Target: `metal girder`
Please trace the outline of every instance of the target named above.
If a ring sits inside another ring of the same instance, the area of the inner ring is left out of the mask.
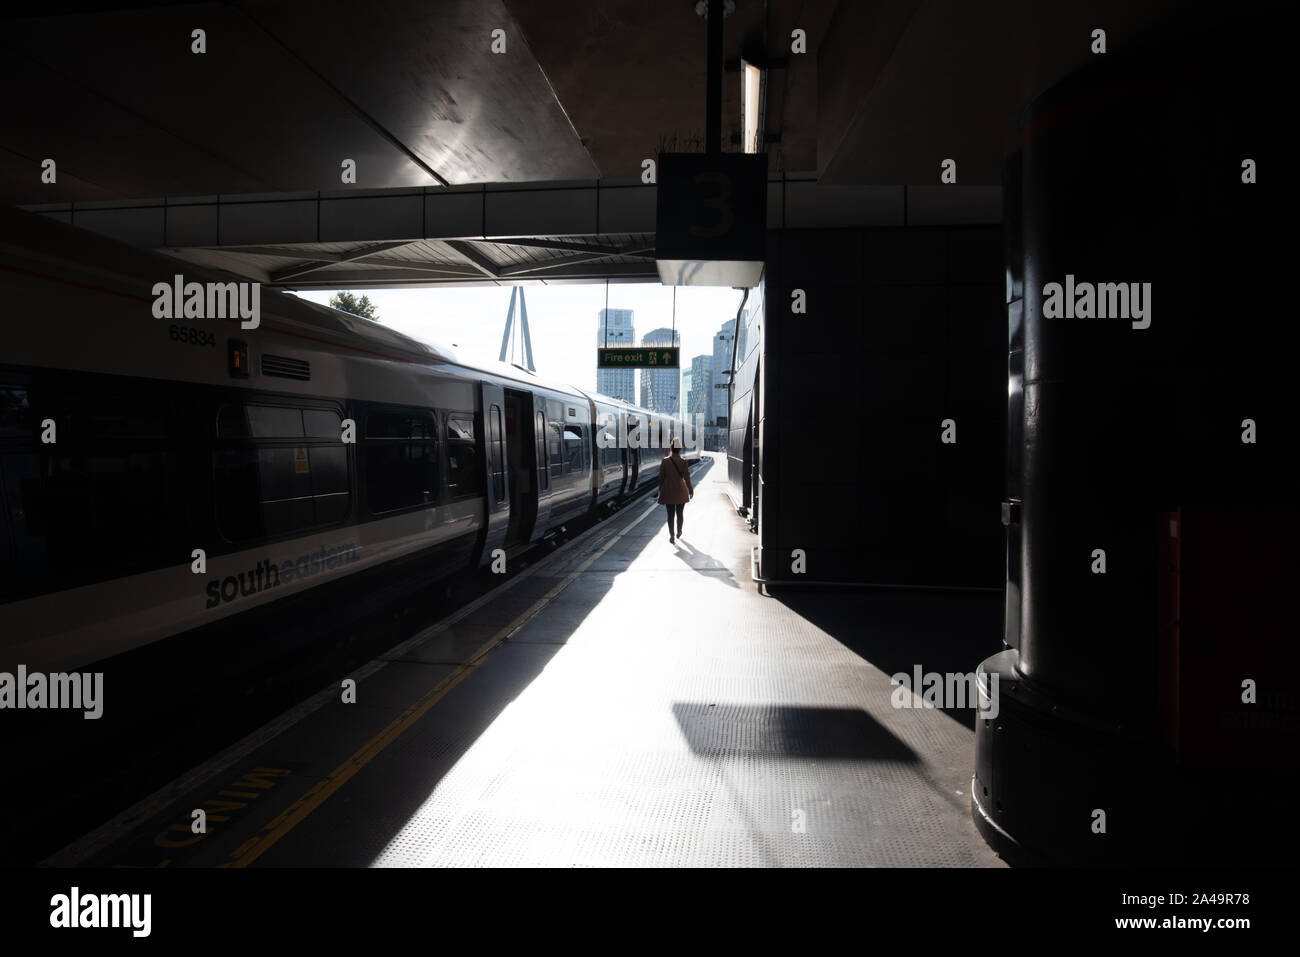
[[[493,240],[504,237],[574,237],[573,242],[584,244],[599,236],[652,234],[655,230],[656,186],[635,181],[584,181],[552,184],[482,184],[478,186],[344,190],[327,193],[271,193],[255,195],[157,198],[117,202],[45,203],[25,208],[135,245],[149,248],[291,246],[307,244],[373,242],[422,239]]]
[[[337,263],[361,260],[391,249],[409,245],[411,241],[404,240],[375,244],[345,253],[340,253],[317,257],[311,261],[297,266],[292,266],[270,273],[271,282],[276,283],[327,267]]]
[[[388,260],[386,268],[360,271],[336,270],[328,272],[317,272],[313,277],[300,282],[291,279],[266,284],[291,288],[341,288],[355,285],[369,288],[384,285],[384,279],[395,279],[402,282],[451,282],[484,278],[479,270],[451,265],[446,266]]]
[[[502,273],[500,268],[476,249],[468,242],[457,240],[447,240],[447,245],[455,250],[484,274],[492,278],[500,278]]]
[[[345,271],[319,273],[302,281],[293,281],[281,285],[290,289],[373,289],[406,286],[457,285],[510,285],[516,282],[540,284],[598,282],[607,279],[628,282],[659,282],[658,272],[653,262],[629,264],[588,264],[570,265],[542,276],[495,280],[479,272],[470,275],[438,276],[431,275],[417,268]]]
[[[610,263],[609,258],[651,256],[654,242],[656,186],[647,184],[583,182],[418,189],[396,188],[330,195],[306,193],[232,197],[197,197],[109,203],[42,204],[31,211],[144,248],[157,249],[276,286],[294,288],[373,288],[465,283],[512,284],[595,281],[657,281],[653,263]],[[820,229],[1000,222],[1001,187],[961,185],[826,185],[810,173],[770,174],[767,191],[767,229]],[[389,257],[385,251],[422,241],[436,245],[421,251],[424,260]],[[522,252],[531,248],[573,253],[541,263]],[[499,251],[495,261],[487,246],[516,247],[518,252]],[[278,267],[260,257],[289,260]],[[364,263],[366,268],[348,269],[348,262]]]
[[[496,244],[574,252],[610,255],[629,255],[621,251],[616,247],[609,247],[585,242],[527,238],[523,237],[497,238],[493,240]]]
[[[588,254],[562,258],[540,263],[521,264],[500,269],[498,275],[502,278],[530,273],[547,272],[555,269],[617,256],[638,256],[653,254],[654,247],[641,244],[636,247],[625,250],[610,249],[600,254]]]
[[[279,246],[239,245],[224,246],[220,245],[205,245],[207,246],[175,247],[170,248],[189,248],[216,252],[276,257],[297,260],[307,259],[336,262],[341,260],[332,257],[340,257],[344,254],[315,250],[293,249]]]
[[[396,268],[417,269],[451,275],[477,276],[482,273],[478,268],[457,263],[450,263],[396,259],[379,256],[374,256],[366,259],[366,265],[375,265]]]

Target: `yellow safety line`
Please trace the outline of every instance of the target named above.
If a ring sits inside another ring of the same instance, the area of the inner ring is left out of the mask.
[[[386,727],[274,819],[264,825],[262,831],[231,852],[229,859],[217,867],[245,868],[263,854],[339,789],[368,763],[394,741],[467,676],[495,646],[534,617],[577,577],[658,506],[654,505],[619,532],[558,584],[476,650],[471,658],[427,692]]]

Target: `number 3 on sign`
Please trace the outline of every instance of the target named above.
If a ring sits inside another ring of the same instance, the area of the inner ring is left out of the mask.
[[[694,176],[693,181],[696,185],[717,184],[717,195],[702,199],[702,206],[718,209],[718,222],[712,226],[700,226],[692,224],[689,228],[691,235],[703,238],[719,237],[730,231],[734,218],[731,207],[732,182],[730,177],[720,172],[704,172]]]

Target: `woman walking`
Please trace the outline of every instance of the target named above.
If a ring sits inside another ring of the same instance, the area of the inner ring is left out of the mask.
[[[682,444],[680,438],[674,437],[671,442],[670,454],[664,457],[660,466],[658,500],[666,507],[670,544],[682,535],[684,505],[693,497],[693,488],[690,480],[688,466],[681,454]],[[674,512],[676,517],[676,534],[674,537]]]

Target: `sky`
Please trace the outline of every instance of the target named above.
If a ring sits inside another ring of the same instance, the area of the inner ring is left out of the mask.
[[[429,288],[353,291],[368,296],[375,305],[378,320],[400,332],[432,343],[453,345],[458,358],[470,362],[498,359],[511,295],[511,287],[481,286],[445,286]],[[597,336],[601,310],[606,306],[606,285],[554,285],[519,287],[525,290],[534,363],[539,375],[586,389],[595,389]],[[712,338],[724,322],[735,317],[743,293],[729,287],[676,287],[676,328],[682,338],[682,367],[688,371],[692,357],[712,353]],[[637,339],[653,329],[673,326],[673,288],[655,283],[609,283],[608,307],[632,309]],[[299,291],[300,297],[326,305],[335,291]],[[517,361],[523,361],[516,344]]]

